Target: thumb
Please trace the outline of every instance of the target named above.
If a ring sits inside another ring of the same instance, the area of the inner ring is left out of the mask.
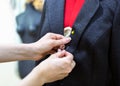
[[[52,54],[54,58],[61,58],[65,56],[66,55],[66,51],[64,50],[62,51],[60,51],[54,54]]]
[[[66,44],[70,42],[71,40],[71,38],[69,37],[64,38],[55,40],[54,39],[54,43],[55,45],[53,46],[58,46]]]

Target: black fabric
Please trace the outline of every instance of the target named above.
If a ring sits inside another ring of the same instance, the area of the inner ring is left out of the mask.
[[[36,34],[39,27],[40,20],[41,16],[41,12],[40,12],[36,10],[35,9],[32,5],[31,2],[30,4],[26,4],[26,8],[25,12],[22,13],[16,17],[17,27],[17,31],[19,35],[22,40],[23,43],[29,43],[37,41],[36,38],[37,35]],[[21,78],[24,78],[29,72],[30,74],[30,71],[34,68],[35,64],[35,62],[33,61],[20,61],[18,62],[19,74]]]
[[[18,66],[19,74],[20,78],[25,78],[25,76],[27,76],[32,70],[35,66],[35,62],[34,61],[30,61],[29,60],[25,61],[20,61],[18,62]]]
[[[85,0],[85,4],[82,9],[77,18],[73,26],[74,34],[71,34],[71,38],[72,38],[71,42],[67,45],[66,50],[70,52],[74,55],[74,59],[76,62],[76,66],[73,71],[69,74],[69,76],[62,80],[51,83],[46,84],[45,86],[120,86],[120,35],[120,1],[118,0]],[[63,35],[64,23],[64,1],[66,0],[46,0],[42,20],[40,25],[40,29],[38,35],[39,38],[46,34],[46,33],[51,32],[58,33]]]

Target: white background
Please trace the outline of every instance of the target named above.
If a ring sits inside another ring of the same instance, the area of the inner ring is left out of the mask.
[[[16,32],[16,27],[14,17],[15,19],[13,11],[10,6],[9,0],[1,0],[0,3],[0,44],[4,43],[8,44],[13,43],[20,43],[20,41],[19,37]],[[17,62],[10,62],[8,63],[0,63],[0,86],[17,86],[17,85],[20,81],[20,79],[18,75]]]

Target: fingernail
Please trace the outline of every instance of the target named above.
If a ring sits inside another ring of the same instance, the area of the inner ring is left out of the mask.
[[[59,49],[58,48],[57,52],[61,52],[63,50]]]
[[[71,40],[71,37],[66,37],[66,40],[69,41]]]

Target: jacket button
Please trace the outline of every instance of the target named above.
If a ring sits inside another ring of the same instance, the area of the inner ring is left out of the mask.
[[[75,33],[75,31],[73,29],[71,33],[73,36]]]

